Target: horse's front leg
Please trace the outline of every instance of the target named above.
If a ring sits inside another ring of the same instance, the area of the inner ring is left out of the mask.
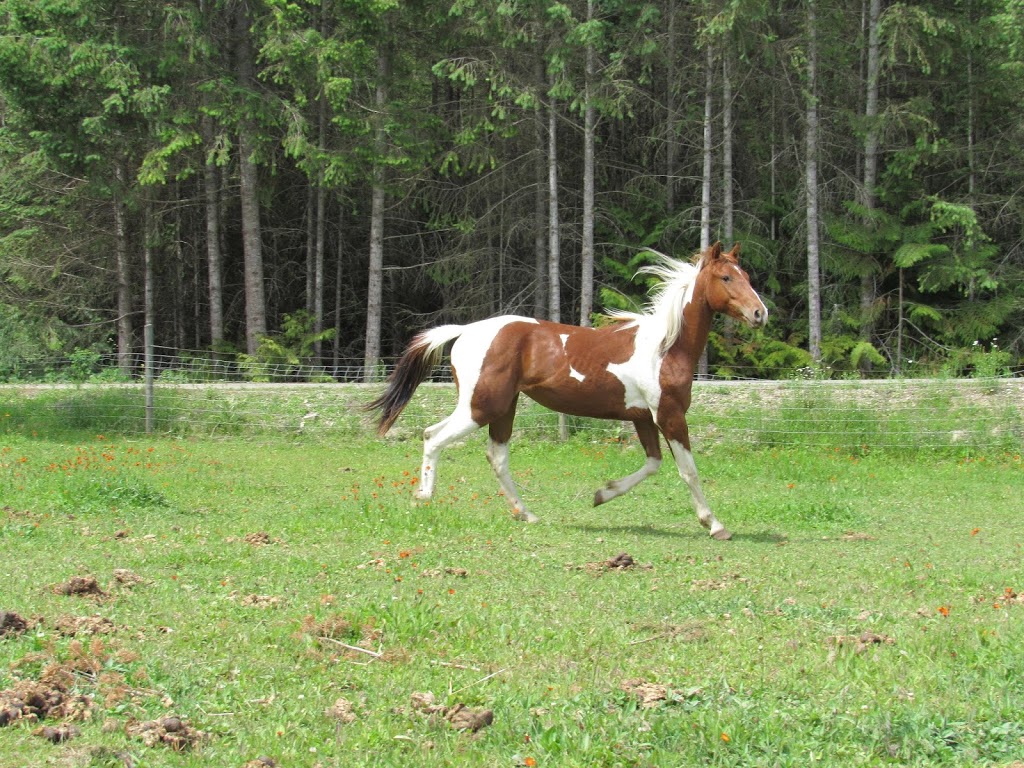
[[[657,471],[661,463],[661,450],[659,433],[652,421],[633,421],[638,437],[647,457],[643,466],[635,472],[617,480],[609,481],[604,488],[597,491],[594,497],[594,506],[598,506],[624,494]]]
[[[732,535],[713,514],[703,493],[699,479],[695,462],[691,450],[685,419],[680,419],[678,424],[663,430],[680,474],[689,487],[699,521],[704,527],[709,529],[710,535],[717,540],[729,540]]]
[[[489,425],[489,440],[487,452],[488,459],[511,508],[515,519],[530,523],[536,522],[540,519],[530,512],[520,497],[509,468],[509,444],[518,396],[516,395],[503,415],[493,420]]]

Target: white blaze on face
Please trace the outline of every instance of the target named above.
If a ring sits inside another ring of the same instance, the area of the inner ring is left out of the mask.
[[[656,329],[652,329],[649,323],[637,321],[633,354],[625,363],[608,363],[607,370],[623,384],[625,391],[625,408],[649,408],[655,415],[661,392],[659,379],[660,375],[661,357],[658,353],[659,338]]]

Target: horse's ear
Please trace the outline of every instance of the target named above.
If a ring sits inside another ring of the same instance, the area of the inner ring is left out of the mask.
[[[730,256],[737,261],[739,260],[740,250],[740,242],[737,241],[734,245],[732,249],[729,253]]]
[[[722,254],[722,245],[720,241],[716,241],[715,243],[710,246],[708,254],[710,259],[715,260],[719,259]]]

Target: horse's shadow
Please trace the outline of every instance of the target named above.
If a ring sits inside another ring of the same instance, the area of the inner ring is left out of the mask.
[[[620,536],[632,536],[652,538],[667,538],[683,540],[697,540],[710,538],[706,532],[699,528],[692,531],[683,531],[666,528],[661,528],[650,524],[640,525],[605,525],[583,524],[566,524],[565,528],[585,533],[601,535]],[[786,536],[773,532],[764,530],[747,533],[734,531],[732,541],[738,541],[762,544],[777,544],[790,540]]]

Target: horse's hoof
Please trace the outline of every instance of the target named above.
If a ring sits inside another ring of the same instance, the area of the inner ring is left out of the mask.
[[[513,517],[516,520],[528,523],[535,523],[539,521],[539,518],[526,510],[519,510],[514,513]]]
[[[731,532],[727,529],[723,527],[711,533],[712,537],[717,540],[722,541],[730,540],[732,536]]]
[[[603,489],[596,491],[594,497],[593,502],[593,506],[596,507],[601,505],[606,501],[603,494]]]

